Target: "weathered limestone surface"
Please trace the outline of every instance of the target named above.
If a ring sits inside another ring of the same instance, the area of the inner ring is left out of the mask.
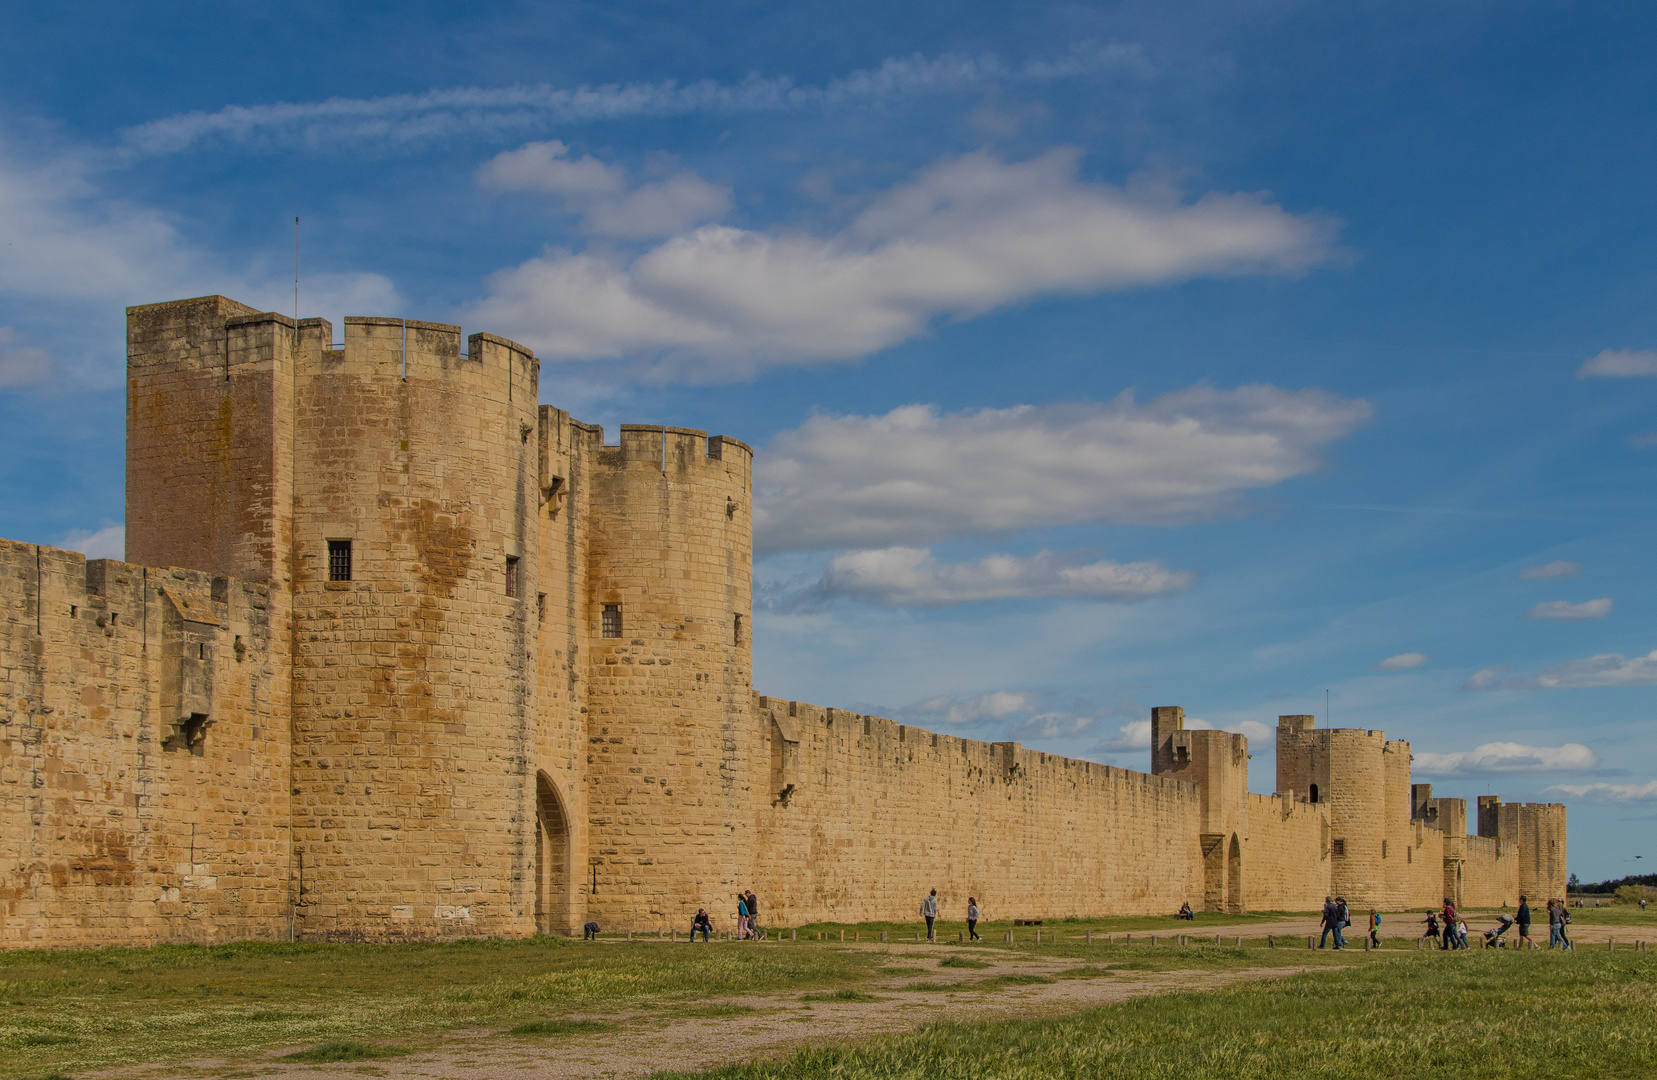
[[[1565,808],[1482,799],[1471,838],[1465,804],[1410,783],[1409,745],[1376,731],[1315,731],[1311,716],[1279,718],[1276,796],[1248,792],[1248,743],[1241,734],[1187,729],[1178,707],[1155,708],[1149,774],[923,731],[891,720],[757,696],[752,685],[752,450],[740,441],[686,428],[623,425],[616,447],[595,427],[538,402],[538,361],[509,340],[412,319],[348,318],[336,349],[333,326],[210,297],[129,308],[128,549],[132,564],[0,540],[0,944],[58,946],[241,938],[396,941],[574,931],[590,917],[608,928],[684,926],[699,905],[724,916],[740,887],[760,893],[762,922],[912,917],[930,888],[957,920],[971,894],[992,918],[1171,912],[1183,901],[1214,910],[1309,909],[1336,892],[1357,908],[1497,903],[1564,895]],[[330,573],[330,545],[350,545],[350,575]]]

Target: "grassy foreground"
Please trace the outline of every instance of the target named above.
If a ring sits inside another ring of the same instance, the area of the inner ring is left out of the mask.
[[[1428,1076],[1436,1080],[1538,1078],[1613,1078],[1657,1075],[1657,965],[1642,954],[1519,955],[1495,951],[1452,954],[1397,955],[1310,975],[1240,985],[1223,990],[1168,994],[1051,1019],[931,1024],[912,1034],[801,1052],[779,1060],[693,1073],[660,1073],[657,1079],[738,1080],[977,1080],[981,1078],[1110,1077],[1180,1080],[1273,1080],[1295,1077],[1341,1080]]]
[[[124,1064],[169,1062],[191,1057],[246,1054],[267,1048],[342,1040],[410,1039],[469,1026],[506,1026],[556,1016],[673,1008],[675,1004],[725,996],[856,985],[872,977],[887,958],[874,952],[833,948],[608,944],[593,947],[550,936],[518,941],[477,941],[419,945],[236,944],[0,954],[0,1078],[28,1077]]]

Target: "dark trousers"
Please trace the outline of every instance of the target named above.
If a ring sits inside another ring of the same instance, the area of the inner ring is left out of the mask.
[[[970,940],[981,940],[975,929],[977,920],[967,920],[967,924]]]
[[[927,939],[930,941],[934,940],[934,928],[935,916],[925,916],[927,927]]]
[[[704,942],[709,941],[709,927],[705,926],[700,927],[693,925],[690,934],[690,941],[694,942],[698,932],[702,933]]]

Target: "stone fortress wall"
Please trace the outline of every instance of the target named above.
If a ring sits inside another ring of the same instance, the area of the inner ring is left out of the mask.
[[[338,347],[331,327],[211,297],[129,309],[128,564],[0,541],[0,943],[49,946],[221,939],[415,940],[573,931],[590,917],[610,929],[686,925],[698,905],[723,916],[739,887],[758,891],[768,923],[910,917],[930,887],[957,918],[969,894],[999,918],[1169,912],[1185,901],[1214,910],[1309,910],[1330,892],[1389,910],[1430,905],[1446,894],[1477,905],[1564,894],[1565,808],[1479,801],[1477,837],[1466,835],[1466,805],[1409,782],[1409,745],[1372,731],[1315,731],[1309,717],[1279,718],[1277,795],[1250,794],[1246,738],[1186,728],[1178,708],[1153,709],[1152,772],[1140,773],[758,695],[752,690],[752,451],[742,442],[689,429],[624,424],[615,447],[594,427],[538,402],[538,363],[527,349],[497,337],[409,319],[347,318]]]

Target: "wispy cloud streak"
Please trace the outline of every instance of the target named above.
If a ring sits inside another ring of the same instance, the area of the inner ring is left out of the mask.
[[[422,145],[462,138],[486,138],[548,130],[556,125],[631,118],[657,118],[701,113],[732,114],[792,111],[871,104],[968,90],[992,82],[1043,82],[1114,70],[1131,73],[1149,69],[1136,46],[1113,45],[1078,48],[1066,56],[1011,65],[990,54],[892,57],[872,69],[855,71],[820,86],[798,85],[787,76],[767,77],[753,74],[735,84],[703,80],[681,85],[677,80],[564,88],[544,84],[501,87],[462,87],[370,98],[331,98],[323,101],[230,106],[214,111],[193,111],[155,120],[124,131],[124,150],[143,156],[174,153],[214,140],[268,148]]]

